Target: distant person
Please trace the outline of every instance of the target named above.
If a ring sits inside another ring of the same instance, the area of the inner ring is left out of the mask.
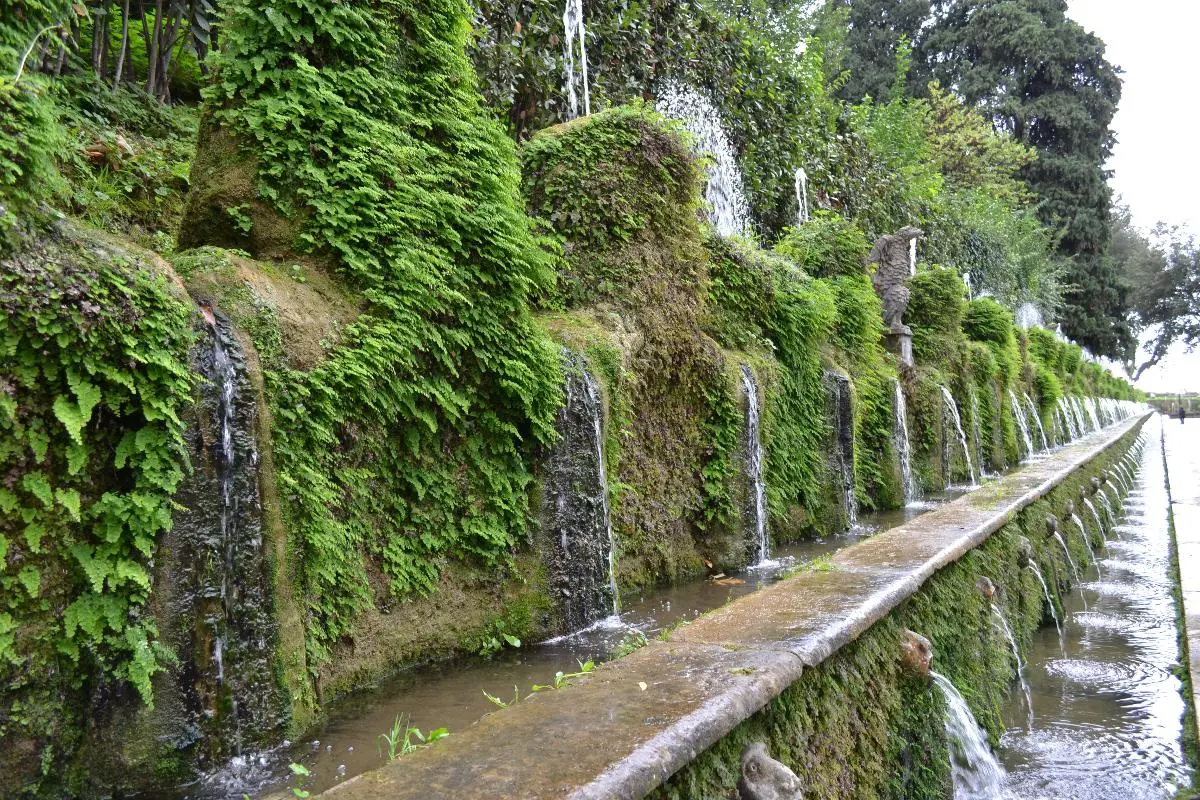
[[[1177,412],[1177,415],[1181,424],[1184,424],[1187,414],[1186,408],[1184,406],[1180,405]]]

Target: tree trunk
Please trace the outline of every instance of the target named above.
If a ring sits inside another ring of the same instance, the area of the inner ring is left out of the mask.
[[[161,55],[163,24],[162,25],[163,5],[163,0],[155,0],[155,15],[153,31],[150,37],[150,47],[148,53],[146,91],[154,96],[158,97],[158,90],[159,70]]]
[[[122,15],[122,29],[120,49],[115,70],[115,75],[113,85],[114,90],[118,87],[121,81],[125,62],[127,57],[129,36],[129,22],[130,0],[123,0]]]

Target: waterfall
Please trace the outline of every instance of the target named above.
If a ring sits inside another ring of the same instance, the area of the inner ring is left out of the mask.
[[[1028,408],[1030,417],[1035,421],[1042,445],[1042,450],[1045,451],[1049,449],[1048,439],[1038,410],[1028,393],[1023,393],[1022,397],[1025,403]]]
[[[1027,458],[1033,454],[1033,444],[1025,414],[1020,402],[1013,391],[1009,389],[1010,402],[1021,439],[1025,446],[1025,451]]]
[[[1060,545],[1068,561],[1075,582],[1078,582],[1080,576],[1079,571],[1075,563],[1065,540],[1060,532],[1055,531],[1053,535]]]
[[[285,704],[275,674],[277,626],[272,613],[271,574],[264,547],[257,446],[258,405],[246,371],[245,356],[227,317],[204,304],[207,335],[192,349],[193,368],[201,375],[195,407],[185,433],[194,470],[176,496],[179,506],[162,552],[164,576],[159,580],[172,588],[162,601],[170,608],[164,638],[182,661],[176,675],[186,708],[176,721],[187,728],[180,741],[207,740],[199,751],[203,760],[225,758],[260,743],[286,722]]]
[[[1020,683],[1029,714],[1028,723],[1032,726],[1034,715],[1030,686],[1025,676],[1024,663],[1020,655],[1018,646],[1011,628],[999,607],[993,602],[991,606],[994,618],[1008,641],[1016,666],[1018,679]]]
[[[968,798],[982,800],[1000,800],[1002,784],[1005,778],[1004,770],[989,748],[986,735],[973,716],[967,703],[948,678],[932,670],[931,675],[947,702],[947,716],[944,725],[949,747],[955,799],[964,800]]]
[[[1094,549],[1089,536],[1082,520],[1077,514],[1071,514],[1071,521],[1076,525],[1079,530],[1089,554],[1092,563],[1096,565],[1099,573],[1099,566]]]
[[[614,563],[614,543],[609,511],[607,475],[603,448],[602,403],[599,387],[582,357],[564,350],[566,366],[565,404],[559,409],[555,424],[559,437],[547,456],[544,484],[543,525],[555,550],[550,562],[550,580],[552,589],[559,597],[565,624],[569,630],[578,630],[616,611],[617,603]]]
[[[1061,642],[1063,633],[1056,609],[1051,597],[1047,584],[1036,562],[1031,560],[1028,567],[1035,575],[1042,587],[1049,611],[1054,621]]]
[[[843,507],[846,514],[848,528],[857,524],[857,508],[856,485],[854,470],[854,443],[853,412],[850,380],[844,375],[828,370],[825,374],[828,385],[827,393],[831,405],[834,439],[834,459],[836,470],[840,478]]]
[[[744,193],[742,176],[736,161],[735,152],[723,127],[719,113],[710,101],[695,89],[683,85],[670,83],[661,88],[655,107],[664,116],[681,121],[694,138],[698,153],[709,158],[705,198],[711,208],[708,218],[719,234],[726,236],[744,234],[749,231],[749,206]]]
[[[1015,315],[1017,327],[1027,330],[1032,327],[1041,327],[1043,324],[1043,317],[1037,306],[1032,303],[1026,302],[1017,308]]]
[[[804,168],[798,168],[795,173],[795,188],[798,206],[798,215],[797,220],[798,224],[804,224],[810,220],[810,212],[808,200],[807,175]]]
[[[985,463],[981,450],[981,442],[982,438],[981,429],[980,406],[978,395],[973,386],[968,383],[968,391],[971,403],[972,419],[972,444],[975,457],[974,461],[979,471],[981,480],[986,471]]]
[[[1104,427],[1099,418],[1097,407],[1095,398],[1084,398],[1084,406],[1092,422],[1094,430],[1100,430]]]
[[[1078,421],[1079,430],[1082,434],[1095,431],[1089,425],[1090,421],[1083,407],[1082,399],[1078,396],[1072,396],[1072,409]]]
[[[1089,498],[1083,500],[1084,505],[1088,508],[1104,538],[1108,538],[1105,535],[1106,531],[1104,525],[1096,508]]]
[[[770,557],[769,540],[767,534],[767,516],[763,470],[765,459],[760,434],[760,411],[757,385],[753,373],[747,365],[741,365],[741,371],[743,388],[746,400],[746,470],[749,483],[750,511],[754,527],[756,548],[755,557],[757,563],[765,562]]]
[[[970,477],[971,487],[977,486],[977,483],[966,436],[963,429],[957,405],[949,389],[943,385],[939,387],[942,394],[944,407],[954,423],[956,433],[959,439],[967,471]],[[947,471],[948,485],[950,472],[947,465]]]
[[[917,241],[915,237],[909,241],[909,253],[910,273],[911,277],[916,275],[917,263]]]
[[[919,502],[920,498],[913,474],[911,463],[911,451],[907,420],[906,401],[900,381],[893,379],[894,393],[894,410],[895,416],[893,430],[893,437],[899,460],[905,501],[907,507]]]
[[[563,44],[569,111],[569,120],[579,117],[579,97],[582,93],[584,115],[590,115],[590,100],[586,46],[586,36],[582,0],[566,0],[563,16],[564,32]],[[576,71],[576,49],[578,50],[579,68],[578,78]]]
[[[1082,432],[1079,419],[1076,415],[1069,395],[1064,395],[1060,400],[1060,406],[1064,418],[1067,422],[1067,429],[1072,440],[1082,437]]]

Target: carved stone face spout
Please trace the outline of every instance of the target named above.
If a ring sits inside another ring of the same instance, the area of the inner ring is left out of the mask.
[[[919,678],[927,679],[930,675],[933,652],[931,642],[921,634],[905,629],[901,643],[901,664],[907,673]]]
[[[980,576],[976,582],[976,587],[984,599],[990,602],[996,594],[997,588],[993,581],[989,578],[985,576]]]
[[[788,767],[770,756],[765,744],[761,742],[753,742],[746,747],[742,755],[742,775],[738,785],[741,800],[803,800],[803,784],[798,776]]]

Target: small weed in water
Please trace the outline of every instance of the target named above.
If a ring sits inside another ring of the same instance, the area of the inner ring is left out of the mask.
[[[397,715],[390,731],[380,734],[380,754],[382,758],[385,744],[388,761],[410,753],[419,747],[428,745],[450,734],[445,727],[434,729],[427,735],[423,734],[419,728],[408,724],[410,719],[407,715]]]
[[[506,709],[519,702],[519,690],[515,683],[513,687],[514,691],[513,699],[507,702],[496,696],[489,693],[485,690],[481,690],[488,700],[502,709]]]
[[[295,762],[289,763],[289,768],[296,780],[298,785],[291,787],[292,796],[299,798],[308,798],[311,793],[301,787],[304,781],[311,776],[310,770],[302,764]]]
[[[533,692],[538,692],[549,689],[558,689],[568,684],[570,679],[586,675],[595,669],[595,665],[593,660],[590,659],[585,662],[577,662],[580,668],[579,672],[565,673],[561,671],[556,672],[553,683],[548,685],[541,685],[535,684],[531,687]]]
[[[621,658],[645,646],[648,642],[646,635],[642,631],[634,629],[626,632],[624,636],[612,652],[612,658],[617,659]]]
[[[489,634],[485,634],[480,643],[477,651],[480,656],[489,657],[499,652],[506,645],[515,648],[520,648],[522,643],[520,639],[504,631],[504,621],[497,621]]]

